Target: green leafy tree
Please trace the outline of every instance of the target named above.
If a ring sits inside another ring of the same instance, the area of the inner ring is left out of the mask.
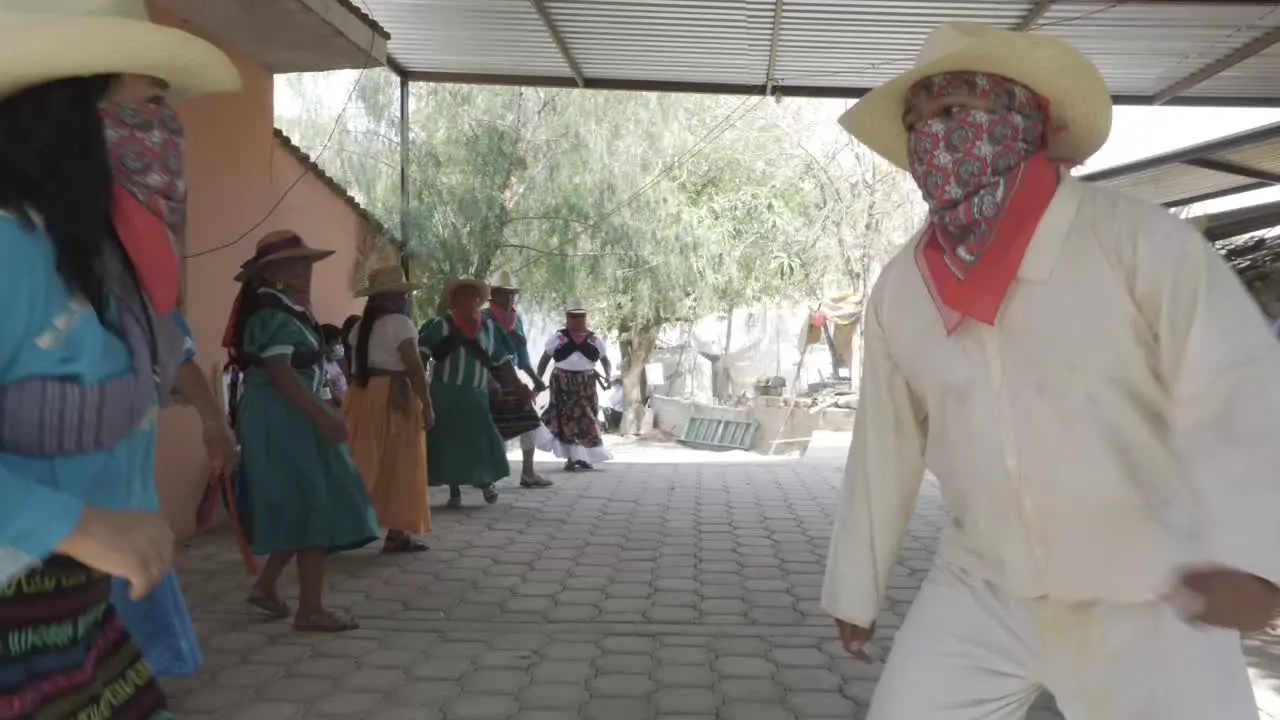
[[[862,282],[868,271],[856,259],[884,234],[900,201],[892,174],[861,179],[867,169],[843,139],[815,151],[796,136],[814,105],[775,104],[752,98],[415,84],[411,89],[408,158],[410,193],[405,250],[428,287],[419,310],[434,311],[440,284],[457,275],[485,276],[498,267],[517,270],[528,302],[550,308],[577,294],[592,304],[595,324],[620,344],[629,429],[638,425],[644,366],[664,328],[746,305],[781,299],[816,301],[830,285]],[[400,144],[398,81],[389,72],[366,72],[338,123],[310,105],[280,123],[307,151],[325,153],[318,161],[390,227],[400,228]],[[286,80],[296,95],[320,95],[322,77],[294,76]]]

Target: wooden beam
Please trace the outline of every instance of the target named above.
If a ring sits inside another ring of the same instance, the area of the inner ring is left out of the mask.
[[[556,46],[574,79],[579,87],[586,87],[586,79],[568,45],[556,26],[550,13],[543,0],[529,0],[530,4],[538,15],[549,35]]]
[[[773,20],[766,75],[766,95],[773,95],[777,83],[776,72],[778,47],[782,23],[784,0],[775,0]]]
[[[1015,27],[1015,31],[1028,31],[1041,20],[1053,4],[1054,0],[1036,0],[1036,2],[1019,23]]]
[[[1162,105],[1214,77],[1270,48],[1280,42],[1280,28],[1273,29],[1250,41],[1228,54],[1206,65],[1155,93],[1152,98],[1152,105]]]

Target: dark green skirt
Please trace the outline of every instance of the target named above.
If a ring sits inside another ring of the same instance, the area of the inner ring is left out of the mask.
[[[427,434],[428,477],[430,486],[485,486],[507,477],[510,471],[504,444],[493,421],[487,392],[482,389],[433,382],[430,387],[436,423]]]

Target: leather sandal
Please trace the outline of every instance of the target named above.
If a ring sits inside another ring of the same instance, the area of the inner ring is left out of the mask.
[[[268,595],[259,589],[254,588],[247,599],[248,604],[266,614],[273,619],[285,619],[292,613],[288,604],[278,597]]]
[[[429,546],[407,535],[404,535],[393,538],[388,536],[385,540],[381,552],[385,554],[416,553],[429,550]]]
[[[344,613],[332,610],[323,610],[306,616],[300,615],[294,620],[294,630],[300,632],[336,633],[359,629],[359,623],[352,617]]]

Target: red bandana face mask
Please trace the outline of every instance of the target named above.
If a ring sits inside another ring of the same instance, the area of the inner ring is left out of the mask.
[[[517,318],[517,312],[514,307],[508,308],[502,306],[495,301],[491,300],[489,306],[492,315],[503,328],[508,331],[512,331],[515,326]]]
[[[943,315],[948,332],[953,332],[965,315],[991,324],[1015,275],[1034,229],[1057,188],[1057,169],[1043,155],[1049,131],[1047,105],[1028,87],[1002,77],[983,73],[961,72],[930,76],[911,89],[912,100],[962,96],[983,100],[990,105],[985,109],[958,106],[938,116],[916,123],[910,132],[908,166],[929,208],[930,224],[917,247],[917,260],[927,285]]]
[[[587,317],[585,313],[574,313],[566,315],[566,327],[575,343],[581,343],[586,337],[588,330]]]
[[[187,196],[183,169],[183,131],[176,112],[166,103],[125,103],[103,102],[100,107],[109,159],[115,181],[112,213],[114,226],[153,307],[162,314],[176,308],[180,295],[179,253],[185,230]]]

